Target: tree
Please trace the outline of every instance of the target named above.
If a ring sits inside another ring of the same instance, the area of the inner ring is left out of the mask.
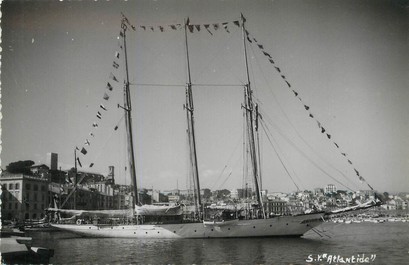
[[[217,199],[222,199],[230,195],[230,191],[226,189],[221,189],[223,190],[218,190],[217,193]]]
[[[205,199],[209,199],[211,196],[211,190],[207,188],[203,189],[203,198]]]
[[[69,171],[68,169],[67,176],[67,181],[68,181],[73,184],[75,184],[76,181],[79,181],[79,173],[76,179],[76,172],[77,172],[75,168],[73,166]]]
[[[19,161],[10,163],[7,167],[6,165],[6,171],[7,171],[11,173],[20,173],[28,175],[29,175],[33,174],[31,172],[30,167],[35,164],[34,161],[29,160],[25,160],[23,161]]]
[[[141,204],[151,204],[152,200],[151,196],[148,194],[146,189],[143,189],[139,191],[139,199]]]
[[[384,194],[379,193],[375,193],[375,196],[384,203],[388,201],[389,199],[389,193],[387,192],[382,193]]]

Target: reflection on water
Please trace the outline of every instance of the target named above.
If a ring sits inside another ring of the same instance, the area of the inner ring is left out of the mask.
[[[32,233],[35,244],[55,249],[55,255],[52,260],[52,264],[131,264],[220,264],[224,263],[239,264],[305,264],[309,255],[315,257],[322,254],[337,255],[343,257],[377,254],[372,264],[405,264],[409,258],[409,223],[365,224],[325,224],[318,229],[325,232],[318,234],[310,231],[302,238],[253,238],[231,239],[199,239],[157,240],[147,239],[143,240],[125,239],[96,239],[80,238],[64,232]],[[329,264],[323,261],[310,264]]]

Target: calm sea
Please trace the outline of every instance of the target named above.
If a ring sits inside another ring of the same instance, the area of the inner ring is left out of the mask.
[[[151,240],[114,239],[96,239],[80,238],[64,232],[32,232],[28,235],[33,237],[33,245],[51,248],[55,249],[55,255],[50,261],[54,264],[409,264],[409,223],[395,222],[396,223],[363,223],[341,224],[326,223],[318,227],[319,234],[310,231],[302,238],[208,239]]]

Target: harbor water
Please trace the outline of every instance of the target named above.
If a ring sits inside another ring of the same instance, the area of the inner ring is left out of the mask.
[[[123,239],[82,238],[66,232],[29,232],[34,244],[55,249],[55,255],[50,261],[54,264],[408,264],[409,256],[409,222],[386,222],[384,223],[325,223],[317,228],[318,233],[311,231],[301,238],[246,238],[224,239],[191,239],[161,240],[143,239],[145,240]]]

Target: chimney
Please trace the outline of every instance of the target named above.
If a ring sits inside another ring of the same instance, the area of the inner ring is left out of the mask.
[[[115,184],[114,175],[114,166],[109,166],[109,171],[106,181],[107,179],[107,182],[111,184]]]
[[[47,166],[49,166],[50,170],[58,170],[58,154],[56,153],[47,153]]]

